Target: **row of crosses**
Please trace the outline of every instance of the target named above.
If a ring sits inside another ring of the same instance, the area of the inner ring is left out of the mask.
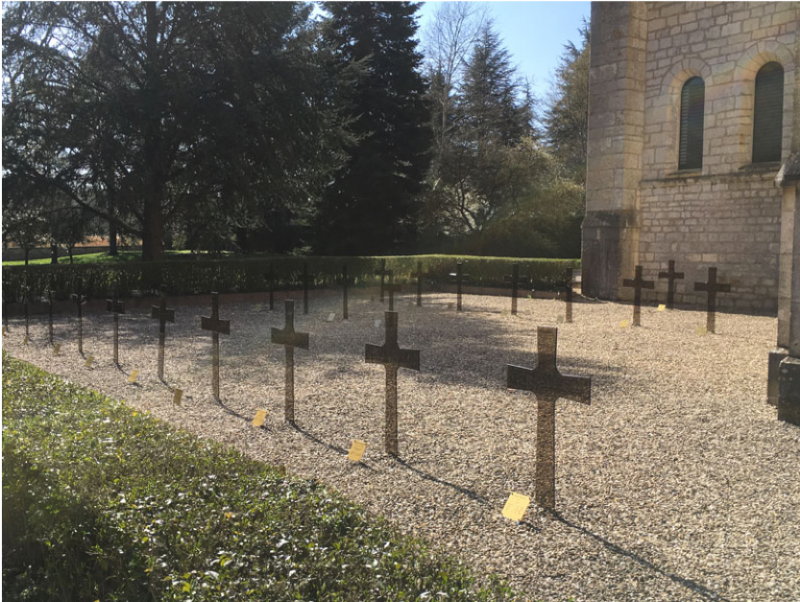
[[[694,291],[701,292],[707,292],[707,323],[706,330],[710,333],[715,333],[716,297],[719,292],[727,293],[731,291],[731,285],[717,282],[717,267],[708,267],[708,282],[694,282]],[[635,279],[623,279],[623,286],[634,289],[633,320],[633,326],[641,326],[641,293],[643,289],[651,290],[655,289],[655,281],[645,281],[642,275],[643,267],[638,265],[635,268]],[[672,309],[674,304],[674,280],[684,279],[684,273],[675,271],[675,260],[670,260],[668,264],[668,270],[659,272],[657,277],[668,279],[668,287],[666,309]]]

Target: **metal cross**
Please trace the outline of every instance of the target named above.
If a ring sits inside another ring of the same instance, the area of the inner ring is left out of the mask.
[[[399,456],[398,445],[397,387],[397,375],[399,367],[420,371],[419,350],[412,350],[400,349],[398,343],[398,312],[385,311],[385,342],[383,346],[367,344],[365,350],[365,363],[384,365],[386,373],[385,433],[385,452],[392,455]]]
[[[684,279],[684,272],[675,272],[675,260],[669,260],[668,265],[668,271],[664,272],[662,271],[657,274],[659,278],[668,278],[668,287],[666,305],[666,309],[673,309],[674,305],[674,296],[675,288],[674,281],[677,279]]]
[[[271,262],[269,265],[269,272],[263,276],[268,283],[269,297],[269,308],[271,312],[274,308],[274,284],[275,280],[274,267]]]
[[[77,293],[73,293],[72,297],[76,302],[78,326],[78,349],[80,354],[83,355],[83,341],[82,318],[82,305],[83,301],[82,288],[82,278],[77,278]]]
[[[285,327],[281,330],[274,327],[271,330],[271,343],[284,345],[285,351],[285,420],[291,423],[295,422],[294,405],[294,348],[297,347],[308,350],[309,346],[309,334],[296,332],[294,328],[294,301],[287,299],[285,303]]]
[[[29,307],[30,289],[27,282],[27,274],[26,272],[25,281],[23,288],[23,299],[25,326],[25,335],[27,341],[29,337]]]
[[[555,508],[555,419],[556,401],[561,398],[589,405],[591,401],[591,377],[586,377],[563,375],[557,370],[557,328],[547,327],[537,327],[537,366],[533,369],[511,365],[507,366],[507,388],[530,391],[535,394],[537,401],[537,438],[535,500],[538,505],[551,510]]]
[[[381,266],[380,270],[376,271],[375,274],[380,276],[380,302],[383,303],[384,301],[385,282],[386,270],[386,259],[381,259]]]
[[[566,279],[565,302],[566,303],[565,310],[565,323],[573,323],[573,268],[566,268]]]
[[[210,318],[201,316],[201,329],[211,331],[212,333],[212,389],[215,401],[220,402],[219,343],[219,334],[230,335],[230,320],[219,320],[219,292],[212,292],[212,314]]]
[[[343,320],[349,320],[348,305],[348,285],[352,282],[348,276],[347,264],[343,264],[341,276],[338,281],[343,287]]]
[[[449,273],[450,277],[456,279],[457,289],[457,311],[462,312],[462,279],[469,276],[463,273],[463,264],[460,260],[457,264],[457,269],[456,273]]]
[[[731,284],[722,284],[717,282],[717,267],[708,267],[708,280],[706,283],[700,282],[695,282],[694,287],[694,291],[706,291],[708,295],[707,298],[707,332],[711,333],[715,333],[715,328],[716,296],[718,292],[727,293],[731,291]]]
[[[387,272],[389,280],[389,284],[385,287],[389,294],[389,311],[394,311],[394,293],[396,292],[400,293],[402,289],[400,285],[394,284],[393,270],[388,270]]]
[[[48,335],[49,345],[53,347],[54,341],[53,311],[53,294],[52,289],[48,286],[47,294],[48,304]]]
[[[114,333],[113,337],[114,341],[113,352],[113,359],[115,364],[119,364],[118,348],[119,338],[119,315],[125,313],[124,303],[118,300],[115,293],[114,299],[106,299],[106,311],[113,313],[114,319]]]
[[[512,264],[512,274],[504,276],[504,281],[512,283],[512,296],[511,315],[517,315],[517,303],[518,285],[521,283],[526,284],[530,283],[530,278],[525,276],[521,277],[519,275],[519,268],[518,264]]]
[[[308,314],[308,299],[309,281],[308,266],[307,262],[304,262],[303,267],[303,294],[304,314]]]
[[[418,307],[422,307],[422,283],[423,275],[422,266],[422,262],[418,260],[417,265],[417,270],[415,275],[417,279],[417,301],[416,303]]]
[[[158,361],[158,376],[160,380],[164,381],[164,363],[165,347],[166,325],[167,321],[174,323],[175,319],[175,310],[167,308],[167,302],[166,287],[162,284],[160,292],[160,305],[151,307],[151,318],[159,320],[159,338]]]
[[[633,280],[629,279],[623,279],[623,286],[627,287],[631,287],[635,289],[634,297],[633,326],[640,326],[641,306],[641,293],[642,289],[654,289],[655,284],[654,281],[644,281],[642,275],[642,266],[635,266],[635,277]]]

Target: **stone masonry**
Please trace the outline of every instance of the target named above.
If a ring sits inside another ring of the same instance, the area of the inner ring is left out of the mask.
[[[720,281],[732,283],[732,294],[719,297],[721,309],[776,313],[778,294],[782,191],[774,182],[782,163],[751,164],[755,77],[762,65],[775,60],[784,68],[782,162],[800,138],[795,99],[800,96],[800,79],[797,75],[800,3],[592,2],[587,198],[583,251],[583,293],[593,297],[627,299],[631,293],[620,286],[622,279],[632,277],[634,265],[643,265],[645,279],[655,279],[671,258],[687,278],[677,282],[675,303],[694,306],[704,303],[704,295],[693,291],[693,282],[703,280],[709,266],[718,266]],[[704,79],[703,169],[678,171],[680,96],[684,83],[694,75]],[[664,296],[662,285],[645,292],[643,299],[649,302]]]

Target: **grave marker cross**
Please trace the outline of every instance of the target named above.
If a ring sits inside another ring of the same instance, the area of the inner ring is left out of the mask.
[[[274,267],[271,262],[269,266],[269,272],[263,276],[268,283],[269,297],[269,308],[271,312],[274,308],[274,284],[275,280]]]
[[[722,284],[717,282],[717,267],[708,267],[708,280],[706,283],[700,282],[695,282],[694,287],[694,291],[703,291],[707,292],[707,324],[706,328],[708,333],[715,333],[716,296],[718,292],[722,292],[727,293],[731,291],[731,284]]]
[[[167,297],[165,287],[162,285],[160,293],[160,305],[151,307],[151,318],[159,320],[159,338],[158,361],[158,375],[159,379],[164,380],[164,361],[165,347],[166,325],[167,321],[174,323],[175,319],[175,310],[167,308]]]
[[[668,287],[666,305],[666,309],[673,309],[674,305],[674,298],[675,286],[674,281],[677,279],[684,279],[684,272],[675,272],[675,260],[669,260],[668,265],[668,270],[665,272],[662,271],[657,274],[659,278],[668,278]]]
[[[565,310],[565,323],[573,323],[573,317],[573,268],[566,268],[566,280],[565,303],[566,303]]]
[[[201,329],[212,332],[212,389],[215,401],[220,402],[220,379],[219,364],[220,360],[219,351],[219,334],[230,335],[230,320],[220,320],[219,315],[219,292],[212,292],[212,314],[210,318],[201,316]]]
[[[381,265],[380,270],[376,271],[375,274],[380,276],[380,302],[382,303],[384,302],[385,282],[385,276],[387,275],[386,266],[386,259],[381,259]]]
[[[393,270],[388,270],[387,272],[389,280],[389,284],[385,287],[389,294],[389,311],[394,311],[394,292],[401,292],[402,286],[394,284],[394,279]]]
[[[82,288],[82,278],[77,278],[77,292],[71,295],[76,302],[78,325],[78,349],[80,354],[83,355],[83,343],[82,320],[82,305],[83,301]]]
[[[294,404],[294,348],[297,347],[308,350],[309,346],[309,334],[296,332],[294,328],[294,301],[286,299],[285,304],[285,327],[281,330],[274,327],[271,330],[271,343],[284,345],[285,351],[285,421],[295,423]]]
[[[416,303],[418,307],[422,307],[422,283],[423,275],[422,266],[422,262],[418,260],[417,265],[417,270],[415,274],[417,281],[417,299]]]
[[[504,276],[504,282],[510,282],[512,286],[512,296],[511,315],[517,315],[517,304],[518,286],[520,283],[527,284],[530,282],[530,278],[525,276],[521,277],[519,275],[519,264],[513,264],[512,269],[512,274]]]
[[[342,272],[340,277],[338,281],[343,287],[343,320],[349,320],[348,305],[348,285],[351,284],[351,280],[348,276],[347,264],[343,264],[342,268]]]
[[[533,369],[511,365],[507,366],[507,388],[530,391],[535,394],[537,401],[537,441],[536,464],[535,500],[538,505],[551,510],[555,508],[555,419],[556,401],[561,398],[589,405],[591,401],[591,377],[586,377],[563,375],[557,370],[557,328],[547,327],[537,327],[537,366]]]
[[[307,262],[304,262],[303,267],[303,294],[304,310],[304,314],[308,314],[308,299],[309,281],[308,266]]]
[[[114,342],[113,347],[113,360],[115,364],[119,364],[118,350],[119,336],[119,315],[125,313],[124,303],[118,300],[115,294],[114,299],[106,299],[106,312],[113,312],[114,321],[113,338]]]
[[[54,337],[53,314],[53,294],[52,289],[48,286],[47,294],[48,304],[48,335],[49,345],[52,346],[54,345]]]
[[[451,278],[455,277],[457,286],[457,311],[462,312],[462,284],[463,278],[468,277],[468,274],[463,274],[463,264],[460,260],[457,264],[457,268],[456,273],[451,273],[449,274]]]
[[[398,312],[385,311],[385,342],[383,346],[367,344],[365,350],[365,363],[384,365],[386,373],[385,434],[385,452],[392,455],[399,456],[398,445],[397,388],[397,376],[399,368],[405,368],[420,371],[419,350],[412,350],[400,349],[398,343]]]
[[[641,304],[641,293],[642,289],[654,289],[655,284],[654,281],[645,281],[642,276],[642,266],[635,266],[635,277],[633,280],[629,279],[623,279],[623,286],[627,287],[631,287],[635,289],[634,298],[633,326],[640,326]]]

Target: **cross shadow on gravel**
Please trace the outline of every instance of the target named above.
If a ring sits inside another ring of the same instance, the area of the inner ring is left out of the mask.
[[[424,479],[450,488],[479,503],[484,506],[491,505],[488,499],[473,491],[454,484],[434,476],[411,465],[406,461],[398,457],[393,458],[400,465]]]
[[[667,571],[659,567],[635,553],[620,546],[587,529],[568,520],[555,510],[545,510],[545,512],[566,526],[592,538],[600,543],[607,549],[613,553],[629,558],[642,566],[659,574],[688,589],[707,600],[718,602],[731,602],[727,598],[697,582],[691,579],[683,577]]]

